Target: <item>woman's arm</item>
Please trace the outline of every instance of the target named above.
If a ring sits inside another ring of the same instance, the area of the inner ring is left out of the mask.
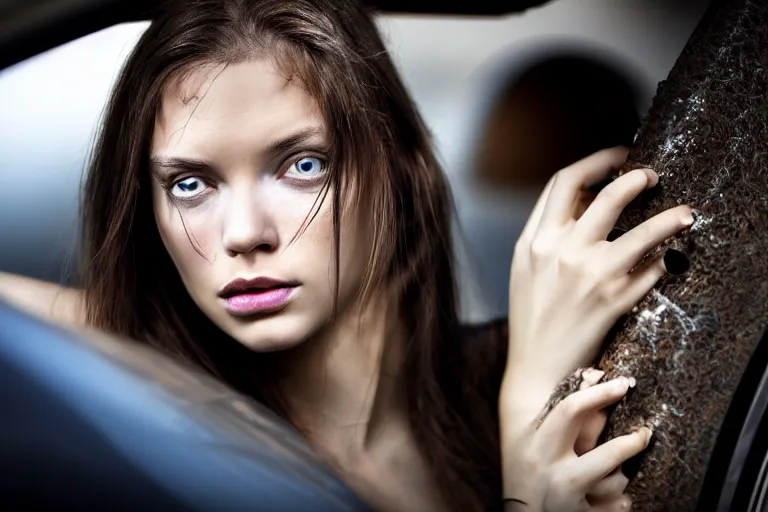
[[[0,300],[24,312],[47,320],[69,325],[85,325],[84,299],[82,290],[67,287],[23,276],[0,272]]]

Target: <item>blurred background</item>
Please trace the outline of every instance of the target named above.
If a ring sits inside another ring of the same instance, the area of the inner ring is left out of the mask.
[[[509,267],[515,241],[544,183],[556,170],[603,147],[630,143],[659,83],[665,78],[709,3],[705,0],[556,0],[518,15],[477,17],[406,15],[380,15],[379,25],[393,57],[433,133],[436,146],[452,186],[456,205],[457,251],[460,263],[460,286],[464,319],[473,322],[506,315]],[[84,164],[112,83],[122,63],[146,24],[134,23],[112,27],[53,50],[0,72],[0,269],[58,282],[72,282],[77,246],[77,211]]]

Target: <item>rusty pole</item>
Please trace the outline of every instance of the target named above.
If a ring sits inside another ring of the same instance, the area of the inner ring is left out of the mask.
[[[765,331],[768,308],[768,96],[768,3],[761,0],[714,0],[665,82],[660,84],[652,106],[639,131],[624,170],[645,166],[655,169],[660,175],[659,187],[635,201],[620,218],[618,228],[630,229],[653,215],[678,204],[690,204],[695,210],[695,224],[685,233],[663,244],[667,262],[683,274],[666,276],[643,302],[616,326],[600,364],[608,376],[631,375],[639,381],[636,390],[613,410],[607,429],[607,438],[630,431],[643,424],[653,426],[655,442],[637,462],[638,473],[627,490],[634,496],[636,511],[687,511],[696,509],[709,466],[722,463],[711,458],[741,378]]]

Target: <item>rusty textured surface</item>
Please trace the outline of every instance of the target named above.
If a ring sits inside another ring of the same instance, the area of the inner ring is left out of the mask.
[[[660,84],[652,107],[637,136],[625,170],[646,165],[660,174],[660,186],[633,202],[620,219],[617,227],[630,229],[655,214],[681,203],[694,206],[696,222],[690,230],[663,244],[688,254],[691,269],[683,276],[667,276],[616,329],[600,364],[609,377],[620,375],[635,376],[639,387],[612,412],[607,431],[608,438],[651,424],[656,436],[628,489],[635,499],[635,511],[685,511],[695,509],[718,433],[739,380],[766,327],[768,304],[767,262],[768,240],[764,233],[768,223],[768,5],[762,0],[715,0],[665,81]]]

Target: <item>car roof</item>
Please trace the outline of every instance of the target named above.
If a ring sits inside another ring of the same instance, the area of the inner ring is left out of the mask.
[[[157,0],[0,0],[0,70],[42,52],[101,29],[123,22],[151,19],[152,8],[158,4]],[[416,14],[497,15],[521,11],[533,6],[543,4],[547,0],[508,0],[502,8],[495,0],[452,1],[440,0],[365,0],[371,7],[387,13],[398,12]]]

